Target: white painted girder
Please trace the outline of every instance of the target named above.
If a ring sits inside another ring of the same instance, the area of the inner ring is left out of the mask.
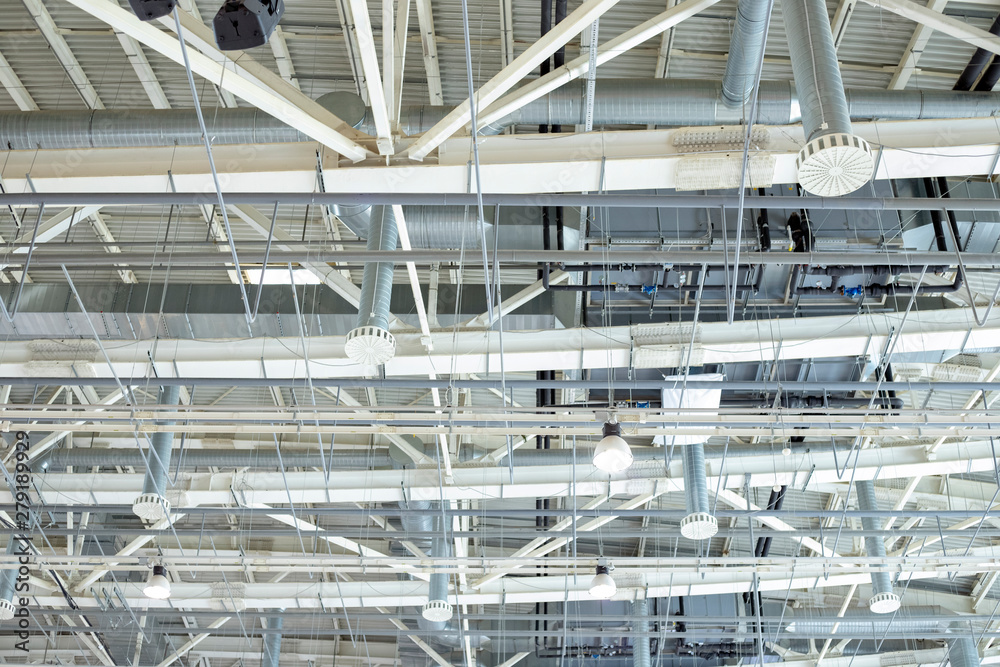
[[[287,40],[280,26],[276,26],[268,41],[274,56],[276,65],[282,77],[292,85],[299,89],[299,84],[295,74],[295,70],[287,44]]]
[[[19,77],[5,57],[0,52],[0,85],[2,85],[21,111],[37,111],[39,107]]]
[[[393,145],[391,137],[390,116],[378,61],[378,55],[369,15],[367,0],[348,0],[354,20],[361,63],[365,76],[365,81],[368,91],[368,100],[377,133],[377,141],[380,155],[392,155]]]
[[[477,120],[480,128],[502,119],[517,109],[536,99],[589,72],[589,53],[584,54],[542,76],[535,79],[493,103],[480,114]],[[659,15],[615,37],[598,47],[597,62],[599,66],[661,34],[716,3],[720,0],[687,0],[680,4],[669,8]]]
[[[422,46],[424,64],[431,106],[439,106],[444,104],[435,28],[431,0],[415,0]]]
[[[916,70],[918,61],[931,37],[934,30],[924,24],[917,26],[895,71],[888,87],[890,89],[905,89],[908,82]],[[943,12],[948,0],[931,0],[927,5],[928,9],[939,12]]]
[[[1000,38],[983,29],[977,28],[959,19],[946,15],[927,6],[921,5],[911,0],[863,0],[874,7],[887,10],[904,18],[927,26],[978,47],[996,54],[1000,54]]]
[[[116,36],[154,108],[159,109],[167,109],[171,106],[162,88],[139,43],[131,37],[120,31],[115,31]]]
[[[227,70],[228,57],[219,62],[201,53],[189,51],[188,56],[194,72],[257,106],[266,112],[294,126],[323,144],[354,160],[361,160],[370,152],[350,138],[357,131],[328,112],[323,113],[290,103],[286,97],[264,88]],[[130,36],[175,62],[182,64],[183,60],[179,41],[174,37],[139,19],[129,11],[108,0],[67,0],[75,6]],[[294,88],[272,73],[276,80],[294,90]],[[40,0],[24,0],[34,2]]]
[[[550,56],[618,2],[618,0],[587,0],[556,26],[533,44],[510,64],[475,92],[477,108],[484,108],[496,100],[530,73],[546,58]],[[471,99],[466,99],[436,125],[422,135],[420,139],[408,148],[406,155],[413,159],[422,160],[445,140],[469,122],[471,115]]]
[[[59,61],[76,90],[90,109],[104,109],[105,105],[80,64],[76,58],[59,28],[53,20],[42,0],[21,0]]]

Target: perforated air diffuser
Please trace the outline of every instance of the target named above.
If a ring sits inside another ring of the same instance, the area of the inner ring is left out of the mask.
[[[874,169],[874,162],[870,145],[864,140],[849,134],[838,133],[823,136],[809,142],[800,151],[796,161],[799,181],[804,189],[809,193],[820,196],[840,196],[848,194],[858,189],[872,178]]]

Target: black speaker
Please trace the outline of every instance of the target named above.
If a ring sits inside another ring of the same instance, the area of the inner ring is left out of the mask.
[[[213,20],[213,25],[217,46],[222,50],[243,50],[263,45],[277,26],[284,11],[284,0],[226,0]]]
[[[175,0],[129,0],[130,5],[132,10],[141,21],[150,21],[168,15],[173,11],[175,4]]]

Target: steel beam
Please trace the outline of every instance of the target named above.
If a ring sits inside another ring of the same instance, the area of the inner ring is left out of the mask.
[[[116,29],[115,34],[154,108],[159,109],[167,109],[171,106],[162,88],[139,43],[128,35]]]
[[[996,54],[1000,54],[1000,39],[988,31],[972,26],[965,22],[910,0],[863,0],[872,6],[889,11],[909,20],[919,23],[963,41]]]
[[[200,53],[190,52],[189,59],[193,71],[273,115],[291,124],[323,144],[354,160],[360,160],[369,154],[368,150],[347,136],[357,131],[331,114],[313,113],[290,103],[286,98],[270,90],[266,90],[247,80],[227,72],[226,62],[219,62]],[[177,39],[149,24],[141,21],[129,11],[108,0],[69,0],[73,5],[132,37],[166,57],[180,64],[183,60],[180,45]],[[24,0],[28,2],[39,2],[39,0]],[[285,82],[275,75],[279,81]]]
[[[619,0],[587,0],[549,32],[537,41],[516,59],[477,91],[475,103],[479,109],[491,104],[530,73],[543,61],[617,3]],[[468,99],[459,105],[441,121],[421,136],[405,153],[411,159],[422,160],[445,140],[470,121],[472,100]]]
[[[19,77],[5,57],[0,52],[0,85],[3,85],[7,92],[21,111],[37,111],[39,107]]]
[[[56,25],[44,4],[41,0],[22,0],[35,23],[64,69],[77,92],[90,109],[104,109],[105,106],[91,82],[66,41],[61,30]]]
[[[444,104],[436,37],[431,0],[415,0],[417,11],[420,34],[423,51],[423,57],[430,101],[432,106],[439,106]]]
[[[368,95],[369,106],[377,132],[377,143],[381,155],[392,155],[393,145],[389,112],[383,82],[380,73],[377,53],[368,8],[367,0],[348,0],[353,15],[360,52],[360,59],[364,72]],[[383,39],[392,42],[391,32],[387,35],[383,35]]]
[[[897,67],[888,87],[890,89],[904,89],[916,70],[918,61],[922,54],[933,33],[933,29],[925,24],[919,24],[916,28]],[[949,0],[930,0],[926,7],[932,11],[943,12]]]
[[[589,68],[589,54],[585,53],[562,66],[524,85],[488,106],[478,117],[479,126],[484,127],[502,119],[514,111],[588,72]],[[680,4],[670,7],[663,13],[615,37],[598,47],[597,62],[599,66],[665,32],[692,16],[716,4],[720,0],[687,0]]]

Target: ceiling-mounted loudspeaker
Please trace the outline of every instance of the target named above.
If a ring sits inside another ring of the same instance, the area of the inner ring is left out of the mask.
[[[284,12],[284,0],[226,0],[214,18],[213,25],[217,46],[222,50],[243,50],[263,45],[277,26]]]
[[[171,14],[174,8],[175,0],[129,0],[130,5],[132,10],[139,19],[143,21],[150,21]]]

